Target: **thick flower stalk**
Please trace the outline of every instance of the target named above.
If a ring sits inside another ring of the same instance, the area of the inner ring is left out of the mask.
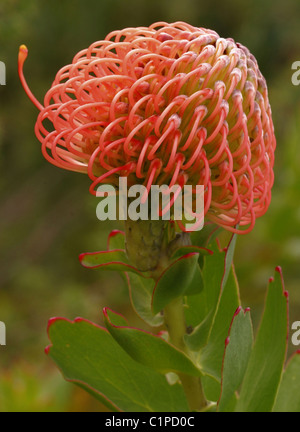
[[[266,83],[253,56],[248,49],[230,39],[222,39],[213,31],[195,27],[181,22],[170,24],[161,22],[148,27],[130,28],[110,33],[103,41],[95,43],[75,56],[73,62],[60,70],[45,97],[43,107],[32,95],[23,76],[23,64],[27,55],[26,46],[20,48],[19,65],[20,77],[29,96],[40,110],[35,129],[36,134],[42,145],[42,151],[46,159],[58,167],[88,174],[92,181],[91,192],[95,194],[98,184],[107,183],[118,186],[118,176],[127,176],[128,185],[143,184],[149,191],[152,184],[204,186],[205,218],[233,232],[244,233],[251,231],[257,218],[265,213],[270,203],[273,180],[274,151],[276,144]]]

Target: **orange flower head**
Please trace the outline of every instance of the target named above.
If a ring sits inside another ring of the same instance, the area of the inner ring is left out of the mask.
[[[127,177],[128,185],[141,184],[150,189],[151,185],[204,185],[205,197],[205,215],[207,219],[233,232],[249,232],[254,226],[256,218],[262,216],[269,206],[274,178],[273,171],[276,142],[266,82],[259,69],[256,60],[246,47],[229,39],[221,38],[213,31],[179,22],[172,24],[161,22],[148,27],[130,28],[110,33],[105,39],[78,53],[70,64],[60,70],[45,97],[43,107],[32,95],[23,76],[23,64],[27,56],[26,46],[20,47],[19,66],[20,78],[28,95],[40,111],[34,130],[42,145],[42,151],[46,159],[56,166],[69,170],[87,173],[92,181],[91,192],[95,194],[96,187],[103,182],[117,185],[119,176]],[[48,130],[49,120],[53,127]]]

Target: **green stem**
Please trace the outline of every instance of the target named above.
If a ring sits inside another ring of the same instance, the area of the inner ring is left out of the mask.
[[[184,341],[184,336],[186,333],[186,328],[182,298],[180,298],[175,300],[166,307],[164,311],[165,324],[168,330],[171,343],[190,357],[190,354]],[[185,392],[191,411],[200,410],[206,406],[206,401],[204,396],[200,378],[187,375],[183,373],[178,373],[181,382]]]
[[[138,268],[141,272],[151,272],[153,280],[157,280],[165,269],[170,265],[170,257],[177,248],[191,244],[189,235],[185,233],[175,235],[175,230],[168,229],[169,225],[164,220],[152,221],[129,221],[125,221],[126,245],[126,251],[131,264]],[[171,303],[164,309],[165,324],[168,330],[171,343],[190,357],[190,353],[185,343],[184,338],[186,332],[186,328],[182,298],[178,298]],[[200,378],[187,375],[183,373],[178,373],[181,382],[187,398],[191,411],[197,411],[205,408],[207,404],[203,392]]]

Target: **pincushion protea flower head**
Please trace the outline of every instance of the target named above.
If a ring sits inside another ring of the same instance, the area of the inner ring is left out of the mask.
[[[253,56],[248,49],[230,39],[222,39],[213,31],[179,22],[171,24],[161,22],[148,27],[130,28],[110,33],[103,41],[97,42],[75,56],[72,63],[60,70],[45,97],[43,107],[32,95],[23,76],[23,64],[27,55],[27,47],[21,46],[19,58],[19,73],[27,94],[40,110],[35,130],[46,159],[56,166],[69,170],[87,173],[93,182],[91,189],[92,193],[100,183],[117,184],[119,176],[128,177],[128,185],[143,184],[149,189],[151,185],[205,185],[205,218],[233,232],[248,232],[253,228],[256,218],[264,214],[269,206],[273,181],[274,152],[276,143],[266,83]],[[46,120],[54,125],[51,130],[47,130]]]

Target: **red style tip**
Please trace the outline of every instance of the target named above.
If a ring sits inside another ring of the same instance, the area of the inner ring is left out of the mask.
[[[18,58],[19,64],[23,65],[28,55],[28,47],[27,49],[26,45],[21,45],[19,49],[19,54]]]
[[[23,67],[28,55],[28,50],[26,46],[25,45],[21,45],[19,49],[18,62],[18,71],[20,80],[23,87],[27,95],[31,101],[39,110],[40,111],[44,108],[40,102],[38,101],[29,88],[26,80],[24,76]]]
[[[227,347],[229,345],[230,341],[230,337],[227,337],[225,341],[225,347]]]

